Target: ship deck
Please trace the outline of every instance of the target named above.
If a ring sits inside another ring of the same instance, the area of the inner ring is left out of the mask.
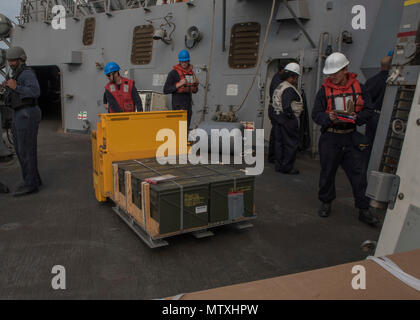
[[[297,166],[302,173],[297,176],[289,176],[276,173],[272,165],[267,163],[263,174],[256,179],[256,206],[258,218],[252,221],[254,227],[245,231],[236,231],[228,226],[215,228],[213,237],[198,239],[189,234],[169,238],[169,246],[152,250],[113,212],[111,203],[99,204],[95,199],[92,182],[91,145],[89,136],[80,134],[65,134],[58,129],[58,121],[42,121],[39,136],[39,165],[44,184],[39,193],[20,198],[14,198],[9,194],[0,194],[0,299],[152,299],[274,277],[361,260],[369,255],[359,247],[366,240],[378,240],[380,228],[372,228],[358,221],[349,182],[341,168],[337,176],[337,198],[333,205],[333,214],[327,219],[320,218],[317,213],[319,203],[317,197],[319,162],[303,155],[298,157]],[[12,188],[21,180],[18,163],[14,161],[10,163],[0,163],[0,180]],[[66,290],[52,290],[51,281],[54,276],[51,272],[53,265],[63,265],[66,271]]]

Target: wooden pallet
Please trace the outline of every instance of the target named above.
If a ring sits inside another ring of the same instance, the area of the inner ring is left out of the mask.
[[[248,220],[254,220],[257,216],[249,217],[244,217],[231,221],[226,221],[214,223],[199,227],[191,228],[169,233],[160,234],[159,229],[159,222],[151,217],[150,208],[150,184],[146,182],[141,182],[141,192],[142,196],[141,209],[136,206],[132,200],[132,179],[131,172],[125,171],[125,192],[123,193],[119,190],[118,169],[118,164],[113,164],[114,184],[114,194],[112,199],[117,206],[114,210],[152,249],[163,245],[160,240],[173,236],[186,233],[191,233],[198,238],[201,238],[213,234],[207,231],[208,229],[219,226],[230,224],[236,224],[236,229],[240,230],[252,227]],[[255,205],[254,207],[254,215],[255,213]]]

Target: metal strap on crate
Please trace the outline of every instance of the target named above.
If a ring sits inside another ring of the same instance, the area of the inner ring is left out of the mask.
[[[168,180],[170,181],[177,185],[180,189],[180,225],[180,231],[182,232],[184,229],[184,224],[183,226],[184,220],[183,222],[184,204],[184,191],[183,186],[179,184],[176,181],[172,180]]]
[[[125,181],[126,173],[124,173],[125,188],[124,192],[126,200],[126,209],[127,213],[129,209],[128,206],[128,193],[126,191],[128,188],[127,182]],[[130,174],[132,173],[130,171],[126,171]]]

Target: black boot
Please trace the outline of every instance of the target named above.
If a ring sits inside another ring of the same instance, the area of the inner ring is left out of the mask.
[[[38,188],[36,187],[20,186],[13,194],[14,197],[17,197],[27,195],[38,192]]]
[[[359,220],[373,227],[375,227],[378,225],[379,221],[372,213],[369,209],[360,209],[359,212]]]
[[[9,193],[9,191],[8,187],[3,184],[0,182],[0,193]]]
[[[330,215],[331,211],[331,203],[322,203],[321,208],[320,206],[319,212],[318,212],[321,217],[328,217]]]
[[[298,175],[300,172],[298,169],[294,168],[293,167],[290,171],[285,173],[286,174],[294,175]]]

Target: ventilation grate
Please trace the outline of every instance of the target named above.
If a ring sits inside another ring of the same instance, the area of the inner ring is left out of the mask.
[[[154,27],[151,25],[143,25],[135,27],[133,34],[133,39],[131,57],[131,63],[135,65],[141,65],[150,64],[152,57],[153,45],[153,41]]]
[[[251,22],[245,23],[235,24],[232,28],[230,44],[229,60],[229,64],[230,68],[237,69],[245,69],[252,68],[256,67],[258,60],[261,27],[260,23]]]
[[[93,44],[94,40],[95,30],[96,21],[95,18],[91,17],[86,19],[84,24],[83,35],[83,43],[85,46],[89,46]]]

